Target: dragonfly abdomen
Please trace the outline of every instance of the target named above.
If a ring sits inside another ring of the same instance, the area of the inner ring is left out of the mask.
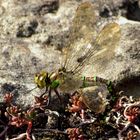
[[[108,80],[105,79],[100,77],[95,76],[91,77],[88,77],[84,76],[83,78],[82,76],[83,86],[83,87],[92,86],[103,84],[106,84],[107,86]]]

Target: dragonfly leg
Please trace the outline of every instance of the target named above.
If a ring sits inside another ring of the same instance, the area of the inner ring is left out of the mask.
[[[47,93],[48,89],[46,86],[45,92],[43,92],[40,96],[40,97],[44,97],[42,96]]]
[[[62,98],[61,98],[59,93],[57,89],[54,89],[54,90],[60,101],[61,104],[62,102]]]

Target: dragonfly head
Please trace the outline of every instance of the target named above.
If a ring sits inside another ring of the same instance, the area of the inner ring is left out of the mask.
[[[41,71],[41,72],[36,74],[34,78],[34,80],[38,88],[42,89],[46,87],[50,84],[50,79],[47,72],[43,71]]]

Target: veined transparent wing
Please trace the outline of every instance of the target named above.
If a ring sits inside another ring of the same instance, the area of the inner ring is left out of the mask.
[[[70,29],[70,35],[69,40],[67,44],[63,49],[63,51],[64,57],[62,58],[63,66],[69,71],[74,71],[74,70],[79,64],[79,62],[77,62],[77,59],[84,55],[90,50],[91,44],[90,44],[95,36],[96,34],[95,24],[96,22],[96,18],[93,4],[89,2],[84,2],[86,3],[79,4],[81,5],[77,8],[74,19],[73,20],[72,25]]]
[[[81,4],[78,8],[76,12],[75,18],[74,18],[72,27],[71,32],[70,42],[68,47],[64,48],[64,52],[68,52],[64,54],[66,54],[66,61],[64,65],[65,67],[66,65],[66,69],[72,71],[76,74],[79,72],[81,73],[82,70],[85,65],[90,64],[96,63],[100,62],[100,60],[104,59],[104,61],[108,61],[110,59],[114,56],[114,49],[118,44],[120,37],[120,26],[116,23],[108,23],[97,35],[95,24],[97,20],[93,4],[90,2],[86,2]]]

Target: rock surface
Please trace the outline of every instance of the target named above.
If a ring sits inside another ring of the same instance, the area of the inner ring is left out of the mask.
[[[9,92],[13,91],[16,96],[15,101],[25,106],[33,104],[34,99],[34,95],[39,95],[42,91],[37,89],[32,92],[27,91],[35,87],[34,80],[34,73],[35,73],[41,70],[54,71],[61,66],[61,53],[59,50],[67,44],[68,40],[70,27],[78,5],[82,1],[74,0],[70,1],[46,0],[42,0],[39,2],[32,0],[21,1],[13,0],[2,0],[0,3],[0,55],[1,58],[0,63],[0,75],[1,95],[3,95],[6,91]],[[126,89],[126,91],[132,91],[131,94],[133,94],[133,90],[134,86],[129,86],[126,81],[131,81],[131,79],[134,79],[136,87],[135,90],[138,94],[138,89],[140,73],[140,35],[140,23],[131,23],[120,24],[121,30],[121,37],[118,46],[111,51],[115,52],[114,56],[111,60],[107,61],[102,60],[100,61],[94,61],[94,69],[88,66],[86,68],[87,71],[84,71],[83,74],[92,76],[96,75],[116,82],[116,85],[119,85],[122,89]],[[100,5],[106,5],[100,1],[95,4],[97,8],[96,13],[98,16],[101,11],[103,6],[100,7]],[[113,3],[118,11],[124,1],[118,0],[118,3]],[[106,19],[100,17],[99,25]],[[110,8],[111,1],[105,4]],[[109,18],[115,14],[110,14]],[[107,53],[103,55],[106,57],[108,55]],[[127,86],[130,88],[125,88]]]

